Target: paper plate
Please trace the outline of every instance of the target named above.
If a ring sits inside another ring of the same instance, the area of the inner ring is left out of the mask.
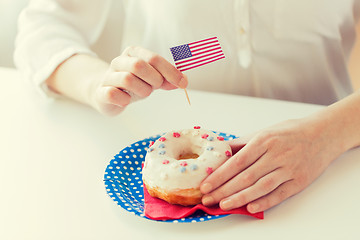
[[[116,204],[127,211],[143,218],[149,219],[144,214],[144,200],[142,176],[142,163],[145,159],[146,152],[151,141],[155,141],[163,134],[159,134],[136,142],[125,148],[115,155],[108,165],[105,172],[104,179],[106,190],[108,195]],[[186,222],[201,222],[221,218],[229,215],[209,215],[201,211],[193,213],[194,214],[185,218],[172,220],[164,220],[160,222],[171,222],[175,223]],[[230,140],[237,137],[233,135],[214,131],[217,135],[224,137],[225,140]]]

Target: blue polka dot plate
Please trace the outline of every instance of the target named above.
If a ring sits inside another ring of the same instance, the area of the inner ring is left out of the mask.
[[[112,200],[119,206],[131,213],[143,218],[149,219],[144,214],[144,197],[142,177],[142,164],[145,158],[150,142],[157,140],[162,135],[156,135],[136,142],[125,148],[115,155],[108,165],[105,172],[104,180],[107,193]],[[171,222],[175,223],[186,222],[201,222],[224,217],[229,215],[209,215],[205,212],[197,211],[192,215],[181,219],[169,220],[160,220],[163,222]],[[225,140],[230,140],[236,138],[236,136],[220,132],[214,132],[218,135],[224,137]]]

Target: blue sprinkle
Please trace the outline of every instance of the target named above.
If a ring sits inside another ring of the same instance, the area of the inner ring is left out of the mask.
[[[165,143],[164,145],[163,143],[159,145],[159,148],[165,148]]]
[[[154,149],[155,148],[150,148],[149,147],[148,152],[152,152]]]
[[[180,172],[183,173],[186,171],[186,167],[180,167]]]
[[[210,136],[206,139],[209,141],[213,141],[214,139],[214,137]]]
[[[167,152],[165,151],[161,151],[160,150],[159,155],[163,155]]]
[[[206,150],[211,151],[215,148],[211,146],[208,146],[206,149]]]
[[[194,164],[190,166],[190,169],[193,170],[193,171],[198,169],[198,166],[195,164]]]

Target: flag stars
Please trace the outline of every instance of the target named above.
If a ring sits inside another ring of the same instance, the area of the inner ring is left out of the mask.
[[[189,47],[186,43],[185,45],[182,45],[170,48],[170,50],[172,54],[175,61],[176,61],[190,57],[192,57],[192,55]]]

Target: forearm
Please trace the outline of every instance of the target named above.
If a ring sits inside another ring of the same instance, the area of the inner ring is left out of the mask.
[[[46,82],[50,89],[74,100],[85,104],[93,107],[92,98],[92,93],[94,90],[96,84],[99,83],[102,78],[104,78],[105,74],[109,67],[109,64],[98,58],[83,54],[77,54],[79,55],[74,55],[62,63],[47,80]]]
[[[107,20],[112,1],[108,0],[98,0],[92,1],[90,5],[85,0],[77,1],[47,0],[30,0],[28,5],[24,8],[19,16],[18,23],[18,32],[16,37],[14,53],[14,63],[18,70],[24,75],[24,79],[30,82],[44,96],[53,97],[46,86],[46,81],[61,63],[75,54],[80,54],[96,55],[90,47],[97,41]]]
[[[360,90],[351,95],[327,107],[321,111],[314,114],[309,117],[310,120],[315,122],[315,126],[317,126],[320,134],[329,142],[332,147],[337,149],[340,154],[350,149],[355,147],[360,146]]]

